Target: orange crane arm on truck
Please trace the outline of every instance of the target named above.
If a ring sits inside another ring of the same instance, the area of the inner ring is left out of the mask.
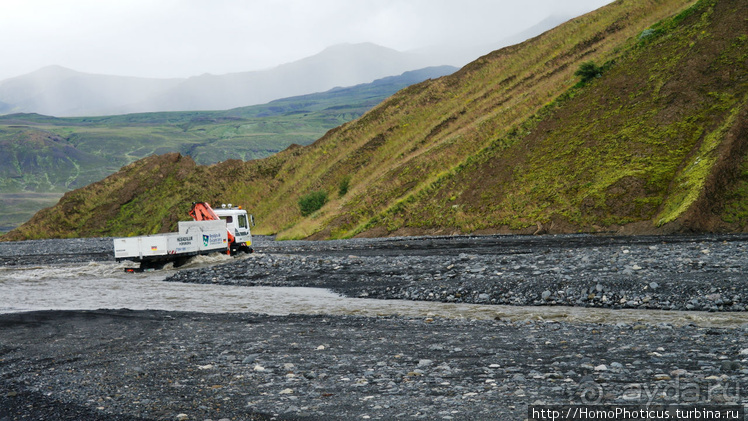
[[[220,219],[209,204],[206,202],[193,202],[191,210],[189,212],[190,216],[196,221],[215,220],[220,220]],[[229,230],[227,230],[228,234],[228,240],[229,244],[233,244],[235,240],[233,233]]]

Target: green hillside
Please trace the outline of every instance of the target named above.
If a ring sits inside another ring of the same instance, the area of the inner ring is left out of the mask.
[[[241,203],[258,217],[258,233],[278,233],[283,238],[430,233],[541,232],[643,232],[700,230],[744,230],[747,221],[748,168],[746,119],[748,95],[748,9],[736,0],[620,0],[523,43],[484,56],[454,74],[405,88],[360,118],[332,130],[310,146],[290,148],[271,157],[253,162],[229,161],[210,166],[196,166],[190,159],[174,155],[148,158],[103,181],[65,195],[58,205],[42,212],[6,238],[139,234],[172,230],[194,200]],[[325,191],[329,200],[320,210],[302,217],[298,199],[313,191]],[[156,180],[147,188],[138,187],[143,179]],[[591,71],[584,75],[574,75],[581,67]]]
[[[738,222],[741,230],[748,220],[728,217],[724,212],[725,188],[733,184],[748,144],[745,135],[748,107],[748,11],[736,1],[707,1],[639,33],[593,80],[562,95],[518,128],[494,140],[488,146],[435,183],[369,224],[395,229],[403,227],[437,228],[448,225],[466,233],[501,226],[513,229],[601,231],[646,220],[637,230],[659,227],[711,230],[719,227],[718,214],[726,222]]]
[[[328,130],[356,118],[398,90],[426,79],[452,73],[455,68],[445,66],[418,70],[352,87],[334,89],[327,92],[277,100],[267,104],[222,111],[149,113],[99,117],[57,118],[35,114],[18,114],[0,117],[0,225],[0,232],[16,227],[27,220],[39,209],[53,205],[64,192],[90,184],[118,171],[122,166],[151,155],[175,152],[190,156],[199,164],[211,164],[229,159],[251,160],[270,156],[293,144],[306,145],[321,137]]]

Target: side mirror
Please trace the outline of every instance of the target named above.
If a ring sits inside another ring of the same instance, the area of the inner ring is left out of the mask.
[[[250,215],[250,220],[251,226],[255,226],[255,224],[256,226],[254,217],[251,213]]]

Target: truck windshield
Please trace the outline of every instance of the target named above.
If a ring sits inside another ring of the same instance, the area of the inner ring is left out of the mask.
[[[248,224],[246,215],[238,215],[237,220],[238,218],[238,226],[241,228],[248,228]]]

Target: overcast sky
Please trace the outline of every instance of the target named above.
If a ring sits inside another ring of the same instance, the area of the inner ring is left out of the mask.
[[[315,54],[334,44],[368,42],[403,51],[447,43],[489,44],[522,31],[553,15],[576,16],[601,7],[613,0],[63,0],[0,0],[0,80],[24,74],[54,64],[89,73],[152,77],[186,77],[207,73],[219,74],[268,68]]]

